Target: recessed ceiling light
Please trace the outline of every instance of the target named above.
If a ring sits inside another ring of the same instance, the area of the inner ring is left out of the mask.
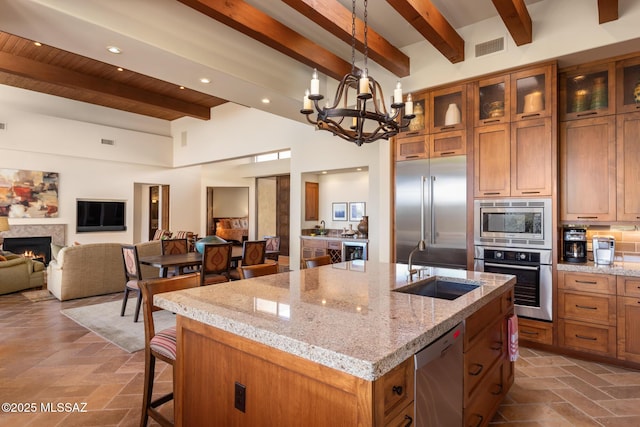
[[[186,88],[183,86],[179,86],[179,89],[183,90]]]
[[[122,53],[122,50],[119,48],[115,46],[108,46],[107,49],[110,52],[114,54],[118,54]]]
[[[121,72],[125,70],[121,67],[119,67],[118,66],[117,71]]]
[[[359,171],[362,171],[362,168],[358,168],[355,170]]]
[[[322,171],[322,174],[327,174],[327,171]]]
[[[264,98],[260,101],[264,104],[268,104],[270,103],[270,99],[266,98]]]
[[[210,79],[206,78],[201,78],[200,81],[201,83],[208,84],[211,82]]]
[[[41,43],[36,41],[35,43],[34,41],[34,45],[39,47],[43,45]]]

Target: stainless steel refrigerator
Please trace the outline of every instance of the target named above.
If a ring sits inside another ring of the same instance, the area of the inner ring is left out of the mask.
[[[452,268],[466,268],[466,211],[466,155],[438,158],[413,160],[396,163],[396,204],[395,208],[396,218],[396,245],[397,263],[407,263],[410,253],[417,245],[422,238],[425,242],[428,250],[416,252],[413,257],[413,264]]]

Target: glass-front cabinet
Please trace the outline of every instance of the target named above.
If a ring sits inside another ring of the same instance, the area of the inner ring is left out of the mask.
[[[466,123],[466,85],[459,85],[438,90],[431,92],[430,115],[430,127],[431,133],[443,132],[455,130],[461,130],[465,129]]]
[[[617,62],[617,91],[618,113],[622,113],[640,111],[640,56]]]
[[[552,71],[552,66],[543,66],[534,68],[511,74],[511,105],[512,121],[527,119],[533,119],[550,116],[552,115],[553,94],[551,86],[554,80],[551,75]]]
[[[615,113],[615,94],[614,63],[604,63],[586,68],[580,67],[563,72],[560,76],[560,121],[593,117],[611,114]]]
[[[509,75],[505,75],[478,81],[475,85],[474,96],[474,114],[475,126],[481,126],[500,123],[507,123],[511,121],[510,114],[511,110],[510,105],[510,80]]]
[[[411,94],[413,106],[413,113],[415,116],[411,121],[407,129],[399,134],[398,136],[412,136],[424,134],[428,132],[428,122],[427,118],[428,116],[427,111],[429,103],[429,96],[428,92],[418,93],[420,92]],[[405,95],[405,103],[407,99]]]

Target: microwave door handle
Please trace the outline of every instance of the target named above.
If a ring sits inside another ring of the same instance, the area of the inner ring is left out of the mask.
[[[485,262],[484,264],[485,266],[503,268],[507,268],[519,270],[526,270],[535,271],[539,270],[539,267],[522,266],[518,265],[508,264],[503,264],[489,263]]]
[[[436,222],[434,204],[434,190],[435,176],[430,176],[430,218],[431,238],[430,240],[431,244],[436,244]]]

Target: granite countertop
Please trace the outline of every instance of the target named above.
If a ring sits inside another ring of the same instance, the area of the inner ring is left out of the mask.
[[[407,285],[407,266],[403,264],[378,263],[359,260],[215,285],[156,295],[155,304],[178,314],[370,381],[379,378],[476,311],[515,282],[515,276],[450,269],[424,268],[426,274],[477,282],[482,286],[452,301],[395,292],[390,290]]]
[[[629,276],[640,277],[640,262],[635,261],[628,261],[614,260],[613,265],[596,265],[592,260],[585,263],[573,263],[561,261],[557,265],[557,270],[562,271],[577,272],[603,274],[607,274],[623,276]]]

